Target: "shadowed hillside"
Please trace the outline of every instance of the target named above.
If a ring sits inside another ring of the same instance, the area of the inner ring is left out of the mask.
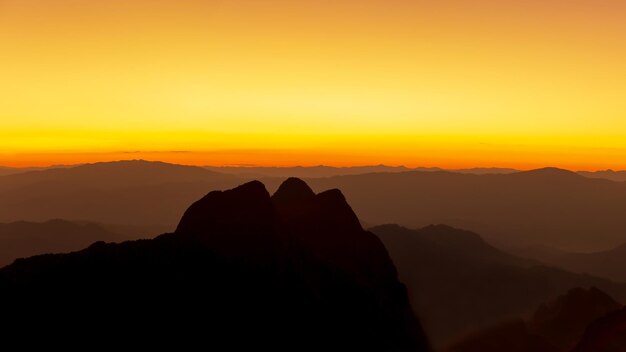
[[[593,322],[587,329],[581,341],[572,352],[622,352],[626,351],[626,307],[620,310],[610,313],[603,317]]]
[[[532,352],[542,351],[549,352],[569,352],[578,344],[588,326],[596,320],[621,308],[622,306],[603,292],[594,287],[588,290],[577,288],[572,290],[552,301],[539,307],[527,322],[520,319],[502,323],[466,337],[446,350],[448,352],[499,352],[503,351]]]
[[[567,252],[543,246],[537,246],[520,249],[511,250],[511,252],[524,257],[530,258],[554,266],[560,267],[570,271],[582,273],[588,273],[597,276],[609,278],[616,281],[626,282],[626,244],[607,251],[587,253],[577,253]]]
[[[621,301],[626,300],[626,284],[619,284],[603,279],[539,265],[534,262],[507,254],[489,245],[474,233],[441,225],[412,230],[395,225],[384,225],[369,229],[381,238],[398,268],[400,279],[407,285],[412,304],[424,323],[427,332],[435,344],[442,345],[465,333],[488,326],[509,318],[521,317],[529,314],[541,304],[572,288],[597,286]]]
[[[315,194],[301,180],[289,179],[272,198],[260,182],[251,182],[228,191],[213,191],[192,205],[184,214],[175,233],[162,235],[154,239],[114,244],[97,243],[82,251],[69,254],[40,256],[18,261],[0,271],[0,295],[3,302],[12,302],[3,308],[3,318],[14,322],[14,327],[29,321],[29,332],[51,331],[79,333],[86,338],[107,331],[107,341],[136,341],[149,346],[175,342],[179,347],[197,345],[234,349],[290,350],[428,351],[427,342],[411,310],[404,286],[398,281],[396,270],[380,240],[373,234],[363,230],[340,191],[332,190]]]

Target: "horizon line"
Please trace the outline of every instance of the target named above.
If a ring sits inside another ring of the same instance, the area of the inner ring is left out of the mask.
[[[1,163],[0,168],[17,170],[38,169],[70,168],[88,165],[122,162],[150,162],[193,167],[212,168],[273,168],[277,169],[292,168],[310,168],[323,167],[339,169],[350,169],[374,167],[399,168],[404,168],[408,171],[420,171],[420,169],[429,169],[435,171],[459,171],[480,169],[489,170],[504,170],[519,171],[519,172],[553,168],[565,170],[573,172],[624,172],[625,170],[609,168],[587,169],[574,169],[549,165],[537,167],[525,168],[519,168],[504,166],[481,166],[455,167],[449,168],[438,166],[419,166],[413,167],[402,164],[398,165],[379,163],[374,163],[351,165],[343,165],[321,164],[316,163],[310,164],[292,164],[288,165],[270,164],[249,164],[245,163],[231,164],[187,163],[173,162],[161,160],[152,160],[140,158],[136,159],[113,159],[89,162],[42,164],[36,165],[14,166]]]

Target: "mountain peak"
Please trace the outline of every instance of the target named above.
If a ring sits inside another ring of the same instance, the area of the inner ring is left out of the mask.
[[[252,181],[232,189],[225,191],[213,191],[192,205],[184,214],[177,228],[176,233],[203,235],[219,232],[224,233],[244,233],[268,231],[273,227],[274,212],[269,194],[264,185],[258,181]]]
[[[307,201],[315,197],[315,194],[306,182],[298,178],[290,177],[282,183],[272,197],[274,204],[278,204],[286,206],[289,206],[295,203]]]
[[[332,189],[320,193],[316,196],[317,206],[320,211],[320,215],[328,219],[333,219],[333,225],[346,231],[362,231],[362,227],[358,218],[340,190],[336,189]]]
[[[328,234],[337,232],[341,233],[355,231],[360,232],[363,230],[357,217],[340,190],[336,189],[332,189],[316,194],[311,189],[304,181],[298,178],[290,178],[283,182],[271,199],[279,216],[284,223],[290,223],[292,227],[296,223],[300,225],[307,224],[305,227],[313,227],[323,233]]]

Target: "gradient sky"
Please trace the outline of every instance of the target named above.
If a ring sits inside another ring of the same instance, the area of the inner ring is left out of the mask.
[[[491,166],[530,168],[550,165],[576,169],[626,168],[626,0],[343,0],[292,1],[282,0],[196,0],[0,0],[0,165],[25,166],[140,158],[192,164],[329,165],[395,164],[450,167]]]

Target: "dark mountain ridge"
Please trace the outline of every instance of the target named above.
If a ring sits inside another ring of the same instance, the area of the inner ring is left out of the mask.
[[[31,332],[47,331],[83,333],[90,337],[95,331],[107,331],[107,340],[122,342],[126,338],[151,346],[177,342],[178,347],[203,346],[233,349],[401,351],[428,351],[428,344],[410,308],[405,288],[397,279],[396,270],[380,240],[374,235],[362,229],[342,194],[337,189],[314,195],[302,181],[291,179],[271,198],[261,182],[252,182],[227,191],[213,191],[192,205],[184,214],[175,233],[162,235],[154,239],[113,244],[97,243],[82,251],[60,255],[45,255],[17,261],[0,271],[0,294],[3,302],[13,302],[3,308],[3,319],[14,320],[16,327],[26,320]]]

